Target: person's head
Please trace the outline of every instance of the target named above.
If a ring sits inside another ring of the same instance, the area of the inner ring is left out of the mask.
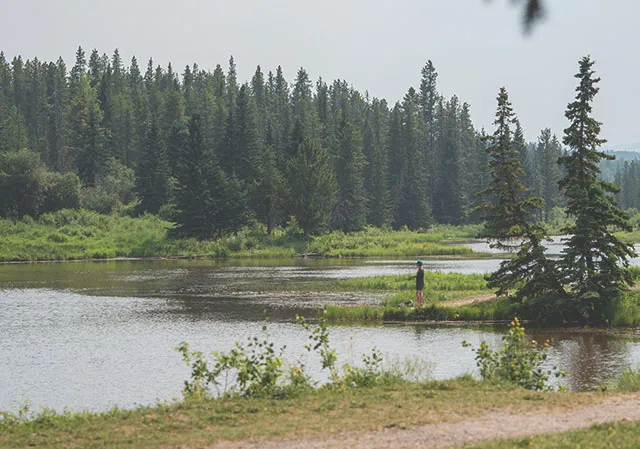
[[[423,261],[421,260],[417,260],[416,264],[418,267],[422,267],[423,263]]]

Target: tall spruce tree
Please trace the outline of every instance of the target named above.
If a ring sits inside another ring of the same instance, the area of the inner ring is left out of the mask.
[[[303,230],[305,235],[318,234],[327,229],[332,209],[336,204],[337,183],[327,151],[314,141],[307,139],[300,145],[296,156],[290,160],[288,168],[289,182],[291,195],[290,208]]]
[[[343,113],[338,136],[338,151],[335,157],[335,170],[338,187],[337,201],[332,214],[332,228],[347,232],[360,231],[366,223],[367,201],[363,181],[363,172],[366,163],[363,153],[363,143],[360,133],[351,123],[348,122]]]
[[[385,100],[374,99],[369,108],[365,119],[363,140],[365,153],[369,162],[365,170],[365,189],[368,195],[368,202],[369,206],[367,222],[375,226],[382,227],[390,224],[391,218],[391,211],[390,194],[388,178],[388,142],[389,110]]]
[[[98,102],[95,89],[91,87],[86,74],[80,73],[78,83],[71,99],[67,118],[69,125],[67,130],[70,149],[74,158],[79,176],[85,185],[94,185],[98,176],[103,172],[109,159],[104,150],[104,129],[102,125],[103,113]]]
[[[165,144],[162,140],[158,128],[157,124],[154,120],[149,128],[144,148],[139,162],[136,168],[136,185],[140,200],[138,207],[138,212],[145,212],[158,213],[161,207],[168,202],[170,190],[170,174],[169,163]]]
[[[541,131],[536,148],[536,155],[535,157],[538,175],[539,189],[540,194],[545,203],[544,208],[544,220],[549,222],[553,208],[560,205],[562,200],[561,193],[558,187],[558,183],[562,175],[558,160],[561,155],[561,150],[560,145],[556,137],[551,135],[551,129],[547,128]]]
[[[565,115],[570,122],[569,127],[565,129],[563,141],[571,150],[569,154],[560,158],[559,162],[567,172],[559,184],[567,199],[567,216],[575,219],[575,223],[566,227],[562,232],[571,236],[567,241],[560,263],[565,283],[570,285],[576,296],[581,299],[579,308],[587,320],[596,321],[605,320],[608,306],[631,282],[631,274],[625,269],[629,264],[629,258],[635,256],[634,248],[614,236],[614,230],[631,230],[627,214],[618,208],[613,195],[618,191],[616,186],[597,177],[600,172],[598,165],[601,160],[615,158],[597,149],[605,140],[599,137],[601,123],[591,116],[593,99],[600,89],[596,86],[600,79],[596,77],[593,68],[594,61],[587,56],[579,60],[579,70],[575,77],[579,80],[575,100],[569,104]]]
[[[431,205],[435,205],[436,196],[440,193],[436,190],[442,175],[438,170],[440,155],[437,150],[436,143],[438,133],[436,111],[438,105],[441,100],[441,97],[437,90],[437,79],[438,75],[432,61],[429,59],[421,71],[421,80],[419,88],[419,110],[421,126],[422,130],[421,135],[421,145],[423,148],[424,157],[422,161],[422,165],[425,175],[428,188],[429,201]],[[439,218],[434,210],[434,218]]]
[[[246,222],[246,196],[239,182],[232,178],[228,178],[220,168],[212,150],[206,147],[200,116],[192,116],[189,125],[189,135],[184,146],[176,176],[178,182],[176,194],[176,206],[178,210],[176,221],[178,225],[175,230],[176,234],[204,238],[210,238],[225,231],[235,231]]]
[[[68,105],[68,88],[66,78],[66,67],[61,58],[55,64],[50,62],[47,72],[47,96],[49,104],[47,115],[47,134],[46,138],[47,148],[46,154],[47,154],[46,162],[49,167],[60,172],[64,172],[72,169],[68,160],[68,149],[66,143],[66,125],[65,116]]]
[[[481,162],[479,157],[478,144],[478,139],[470,117],[470,107],[468,103],[463,103],[460,112],[458,121],[460,133],[458,137],[459,141],[459,145],[458,164],[456,168],[456,177],[458,178],[460,205],[460,217],[456,218],[462,223],[466,223],[472,220],[471,214],[477,205],[477,196],[475,194],[479,189],[475,183],[486,175],[481,170]]]
[[[266,225],[268,234],[270,234],[277,225],[281,224],[284,218],[285,202],[288,196],[287,186],[283,175],[277,166],[276,155],[275,151],[269,146],[262,149],[256,168],[256,176],[250,188],[250,205],[257,218]]]
[[[520,165],[520,155],[513,129],[517,127],[517,119],[510,103],[506,89],[502,87],[499,92],[495,124],[496,129],[489,141],[487,151],[490,157],[489,168],[490,181],[488,187],[480,193],[489,198],[487,202],[479,207],[485,214],[486,222],[481,236],[492,241],[491,246],[496,248],[517,251],[514,257],[501,263],[499,269],[487,277],[488,287],[497,289],[497,295],[507,294],[510,289],[517,288],[516,295],[517,299],[538,297],[552,292],[564,296],[564,291],[558,280],[558,276],[553,262],[545,257],[545,247],[541,244],[548,236],[543,226],[530,224],[529,219],[534,211],[542,206],[542,201],[538,198],[525,195],[526,189],[522,183],[523,170]]]

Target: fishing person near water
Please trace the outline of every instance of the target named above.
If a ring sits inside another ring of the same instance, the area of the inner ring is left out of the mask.
[[[417,268],[417,273],[412,277],[416,279],[416,296],[417,306],[420,307],[423,305],[423,293],[422,291],[424,287],[424,273],[423,264],[422,260],[417,260],[416,264]]]

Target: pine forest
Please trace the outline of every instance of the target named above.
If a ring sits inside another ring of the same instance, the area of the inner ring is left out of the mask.
[[[438,72],[430,60],[422,67],[417,88],[410,87],[402,99],[392,104],[359,91],[345,81],[312,80],[302,67],[292,83],[284,77],[281,67],[267,73],[258,66],[250,82],[240,83],[233,58],[209,72],[194,64],[177,73],[172,66],[159,67],[151,59],[142,69],[134,56],[126,66],[116,49],[112,56],[78,49],[70,70],[62,59],[51,62],[0,55],[0,216],[19,218],[76,206],[103,213],[156,214],[177,223],[176,234],[206,238],[234,231],[255,219],[270,230],[294,218],[307,236],[334,230],[357,231],[366,226],[424,229],[436,223],[456,225],[481,222],[479,193],[489,184],[487,136],[471,122],[470,105],[456,96],[446,98],[438,92]],[[513,131],[527,194],[541,198],[545,205],[536,211],[536,220],[551,221],[554,209],[565,204],[557,184],[563,173],[556,160],[566,151],[550,129],[541,129],[537,142],[527,144],[519,121]],[[637,207],[638,165],[632,162],[615,176],[624,189],[618,196],[624,206]]]

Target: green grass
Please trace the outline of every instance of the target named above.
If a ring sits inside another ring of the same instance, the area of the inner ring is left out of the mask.
[[[640,291],[633,290],[623,294],[621,298],[614,302],[611,323],[613,327],[636,327],[640,326]]]
[[[632,392],[640,392],[640,366],[637,368],[629,368],[621,373],[621,374],[616,381],[614,386],[617,391]]]
[[[640,448],[640,422],[615,422],[595,425],[585,430],[576,430],[558,434],[535,436],[523,438],[503,440],[477,445],[464,446],[465,449],[511,449],[518,448],[541,449],[634,449]]]
[[[326,311],[326,318],[333,322],[366,321],[468,321],[511,320],[517,311],[516,307],[510,300],[506,299],[456,307],[446,306],[448,301],[493,293],[486,286],[486,282],[483,275],[475,274],[470,275],[455,273],[425,272],[425,286],[423,293],[426,307],[418,308],[405,306],[408,301],[415,302],[415,280],[407,276],[378,276],[337,281],[337,285],[346,290],[389,292],[378,306],[365,305],[357,306],[327,306]]]
[[[425,291],[471,291],[486,290],[486,282],[483,275],[479,274],[466,274],[434,272],[425,272],[424,280],[425,286]],[[393,276],[375,276],[342,280],[338,282],[340,286],[362,290],[380,290],[387,291],[410,290],[415,291],[415,280],[409,275],[397,275]]]
[[[198,402],[183,402],[128,411],[115,409],[105,413],[77,413],[59,414],[44,412],[29,420],[0,418],[0,448],[38,447],[43,448],[149,448],[208,447],[225,440],[250,440],[257,442],[286,438],[321,437],[347,431],[364,431],[388,428],[404,428],[453,420],[460,416],[471,417],[480,416],[487,412],[507,408],[514,413],[553,410],[570,410],[574,407],[599,403],[608,398],[617,397],[620,393],[537,393],[501,384],[477,381],[465,376],[456,380],[417,382],[402,381],[382,386],[363,388],[326,388],[302,390],[279,399],[230,397]]]
[[[329,321],[334,322],[383,321],[412,322],[435,321],[507,321],[512,319],[517,312],[517,306],[507,299],[500,300],[456,307],[451,307],[435,304],[420,308],[406,307],[394,307],[356,306],[352,307],[342,306],[326,306],[326,317]]]
[[[22,220],[0,219],[0,261],[64,260],[79,259],[104,259],[120,257],[183,257],[206,258],[234,257],[243,258],[289,258],[299,254],[311,254],[324,257],[385,256],[417,257],[439,255],[470,257],[475,254],[468,248],[452,246],[444,244],[470,238],[475,235],[476,227],[438,227],[425,232],[380,230],[375,228],[367,228],[361,232],[347,234],[336,232],[306,240],[295,224],[284,228],[277,228],[269,235],[264,226],[256,223],[243,229],[239,232],[207,240],[200,240],[192,238],[172,239],[168,234],[174,225],[153,215],[147,215],[137,218],[115,215],[106,215],[84,210],[64,210],[53,213],[45,214],[37,219],[26,217]]]
[[[452,244],[473,238],[480,228],[476,226],[437,226],[425,232],[418,232],[405,230],[391,231],[368,227],[364,231],[346,234],[341,232],[333,232],[326,235],[313,238],[307,249],[308,253],[332,257],[412,256],[417,257],[440,255],[445,256],[468,256],[474,253],[468,247],[454,246]]]

